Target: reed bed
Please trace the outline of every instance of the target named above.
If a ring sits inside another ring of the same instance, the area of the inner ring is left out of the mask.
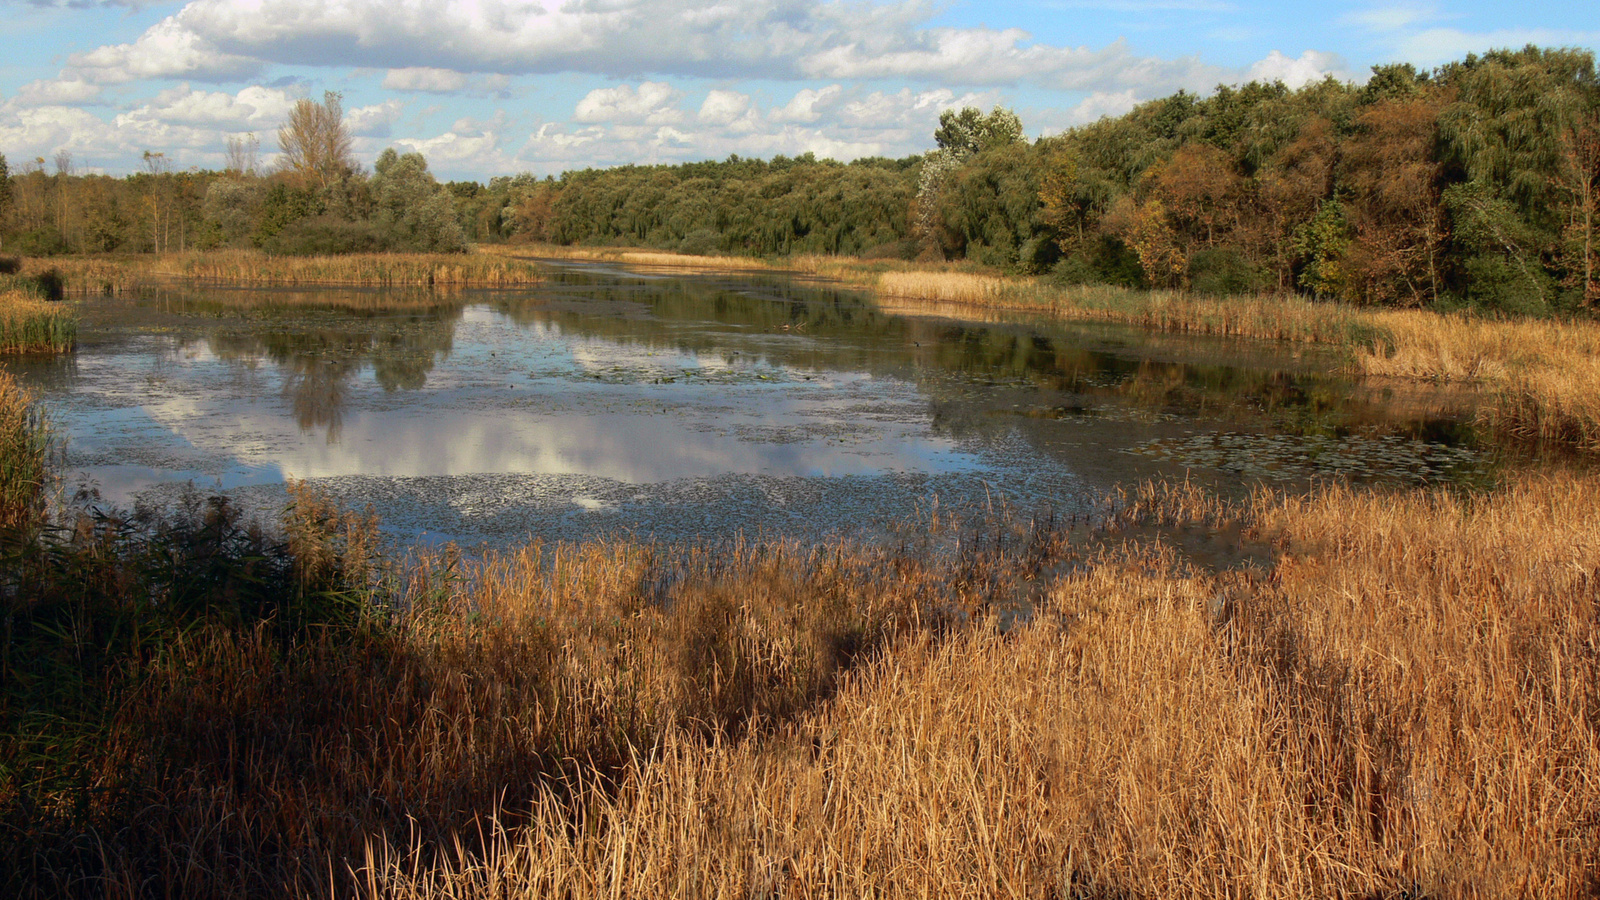
[[[54,281],[63,293],[77,295],[128,295],[172,277],[176,274],[177,255],[125,255],[121,256],[71,256],[24,259],[21,274],[36,281],[42,278]]]
[[[988,619],[952,634],[914,630],[856,672],[832,701],[762,739],[696,739],[675,731],[629,761],[612,783],[534,794],[530,819],[488,821],[466,841],[441,848],[371,840],[358,873],[364,895],[420,898],[484,896],[1276,897],[1591,897],[1600,867],[1600,662],[1595,657],[1600,481],[1590,476],[1526,477],[1494,496],[1471,498],[1430,491],[1375,497],[1335,487],[1304,499],[1264,494],[1240,513],[1253,531],[1284,546],[1274,573],[1204,573],[1161,545],[1127,545],[1052,583],[1032,622],[1005,632]],[[1164,497],[1154,519],[1219,516],[1214,501]]]
[[[16,289],[0,292],[0,354],[37,353],[56,353],[71,350],[76,342],[78,320],[72,309],[62,303],[38,299],[35,295]]]
[[[357,254],[337,256],[284,257],[244,251],[226,251],[185,255],[176,262],[177,275],[198,281],[230,284],[299,285],[363,285],[393,287],[516,287],[535,284],[542,280],[536,263],[495,254]]]
[[[0,531],[32,528],[41,521],[53,476],[52,465],[53,432],[33,396],[18,384],[10,373],[0,368]]]
[[[1144,485],[1089,546],[1050,528],[991,516],[923,520],[901,544],[816,547],[758,540],[717,547],[667,547],[623,539],[527,547],[473,561],[445,551],[373,581],[367,523],[311,502],[296,516],[295,572],[369,585],[372,611],[352,630],[188,627],[143,664],[139,690],[120,702],[98,772],[119,789],[90,804],[100,815],[43,852],[48,828],[12,819],[0,848],[26,894],[89,893],[406,897],[837,896],[1581,898],[1591,896],[1600,871],[1600,623],[1594,576],[1600,569],[1600,476],[1527,475],[1488,495],[1422,489],[1374,496],[1339,487],[1228,504],[1190,486]],[[1154,533],[1225,528],[1277,549],[1272,567],[1211,571]],[[128,760],[112,778],[103,760]]]

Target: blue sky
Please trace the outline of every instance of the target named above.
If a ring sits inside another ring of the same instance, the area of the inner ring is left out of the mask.
[[[1219,84],[1278,77],[1293,86],[1326,76],[1362,82],[1373,64],[1404,61],[1430,67],[1484,49],[1532,44],[1594,48],[1600,45],[1600,5],[1588,2],[1259,2],[1255,0],[1018,0],[1008,3],[766,0],[476,0],[442,3],[431,0],[0,0],[0,147],[14,172],[42,157],[48,170],[63,150],[76,170],[122,174],[139,169],[144,151],[160,152],[176,168],[217,168],[229,137],[257,136],[264,164],[276,157],[276,131],[295,99],[341,91],[358,154],[367,165],[387,146],[422,151],[441,178],[480,178],[526,171],[540,175],[593,166],[812,152],[840,159],[908,155],[928,149],[939,112],[949,107],[1006,105],[1018,110],[1030,135],[1053,133],[1182,88],[1204,94]]]

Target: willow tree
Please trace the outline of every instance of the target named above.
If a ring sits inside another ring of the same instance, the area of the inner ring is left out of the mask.
[[[1444,162],[1464,184],[1451,188],[1452,231],[1463,259],[1463,285],[1466,295],[1489,305],[1532,310],[1548,308],[1557,297],[1550,269],[1561,269],[1563,237],[1574,219],[1573,204],[1583,204],[1582,191],[1562,191],[1559,187],[1570,167],[1570,142],[1566,140],[1595,107],[1600,90],[1592,52],[1578,50],[1528,48],[1516,51],[1494,51],[1443,67],[1437,80],[1453,91],[1457,101],[1441,109],[1438,122]],[[1582,262],[1567,253],[1567,266]]]
[[[288,119],[278,132],[279,146],[281,152],[280,167],[325,192],[356,170],[356,164],[352,151],[352,138],[344,122],[341,94],[328,90],[321,105],[303,97],[292,107]]]

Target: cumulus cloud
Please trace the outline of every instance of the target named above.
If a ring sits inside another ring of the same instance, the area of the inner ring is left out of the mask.
[[[749,95],[734,91],[715,89],[709,91],[697,115],[698,121],[710,125],[727,127],[741,120],[750,121],[751,99]]]
[[[683,94],[666,83],[645,81],[636,88],[629,85],[593,90],[577,103],[574,113],[575,121],[587,123],[607,122],[628,123],[643,123],[655,125],[675,123],[683,118],[682,112],[674,106]]]
[[[1135,55],[1123,41],[1098,49],[1040,44],[1022,29],[928,28],[932,8],[920,0],[879,3],[805,3],[800,0],[730,0],[712,5],[693,0],[612,0],[562,4],[553,0],[499,0],[493,3],[440,4],[426,0],[193,0],[132,43],[105,47],[70,60],[90,81],[109,82],[156,76],[214,80],[246,77],[266,64],[370,67],[390,70],[385,83],[396,90],[453,91],[465,86],[465,72],[505,75],[574,72],[629,79],[645,75],[787,79],[933,79],[955,85],[1023,84],[1072,90],[1115,90],[1137,85],[1152,90],[1208,86],[1227,72],[1187,59],[1168,61]],[[1183,4],[1203,0],[1156,0]]]
[[[1247,74],[1249,80],[1266,82],[1281,81],[1290,89],[1297,89],[1307,84],[1320,81],[1331,75],[1344,80],[1349,80],[1342,58],[1336,55],[1313,50],[1306,50],[1297,58],[1288,57],[1274,49],[1268,56],[1252,65]]]
[[[283,90],[259,86],[248,87],[234,94],[191,89],[187,84],[159,93],[148,102],[125,113],[119,120],[194,126],[232,132],[261,131],[277,128],[287,117],[297,98]]]
[[[133,43],[103,46],[91,52],[69,56],[69,71],[80,79],[100,83],[121,83],[150,78],[190,78],[206,81],[223,81],[244,79],[256,74],[262,67],[259,60],[246,56],[223,52],[173,16],[165,19],[150,28]]]
[[[1087,97],[1074,106],[1067,112],[1065,126],[1070,127],[1091,123],[1103,118],[1121,116],[1134,108],[1142,99],[1135,90],[1130,89],[1118,92],[1096,92]]]
[[[771,119],[779,122],[814,123],[830,108],[836,103],[843,93],[843,87],[838,84],[832,84],[820,89],[802,89],[784,106],[772,112]]]
[[[346,112],[345,123],[352,136],[385,138],[390,136],[393,124],[397,121],[404,109],[404,104],[400,101],[391,99],[378,104],[359,107]]]
[[[22,85],[13,102],[36,106],[61,105],[72,105],[92,102],[99,99],[103,91],[102,87],[79,78],[59,78],[38,80]]]
[[[446,93],[458,92],[468,85],[468,76],[455,71],[425,67],[407,67],[389,70],[382,82],[382,86],[387,89],[411,92]]]

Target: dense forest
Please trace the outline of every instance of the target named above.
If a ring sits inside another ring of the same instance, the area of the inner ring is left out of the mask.
[[[868,159],[846,164],[806,156],[618,168],[438,184],[420,155],[385,151],[370,174],[356,166],[341,135],[338,95],[301,103],[279,136],[281,160],[271,173],[258,173],[252,148],[234,141],[225,172],[174,172],[159,154],[147,154],[145,171],[123,178],[73,175],[71,157],[35,161],[6,176],[0,202],[0,242],[12,253],[161,251],[252,245],[276,253],[463,248],[470,242],[536,241],[768,256],[802,252],[970,261],[1017,273],[1047,273],[1059,280],[1208,292],[1295,292],[1363,304],[1456,306],[1539,314],[1599,306],[1600,83],[1591,51],[1531,48],[1474,55],[1427,72],[1405,64],[1379,66],[1362,86],[1328,80],[1291,91],[1279,82],[1220,87],[1208,98],[1182,92],[1053,137],[1027,142],[1017,118],[1006,110],[945,112],[929,154],[898,160]]]

